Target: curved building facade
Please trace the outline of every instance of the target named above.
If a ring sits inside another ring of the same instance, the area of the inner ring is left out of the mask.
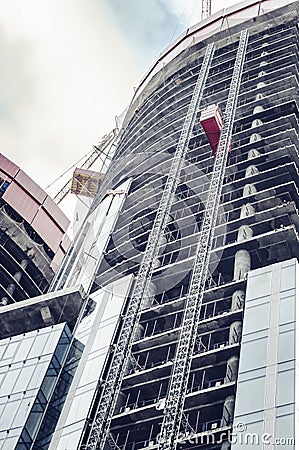
[[[238,449],[244,444],[244,431],[252,433],[256,449],[265,448],[264,436],[270,437],[269,444],[288,442],[289,449],[294,447],[295,425],[297,418],[295,396],[298,386],[295,376],[295,335],[298,325],[295,315],[299,248],[298,185],[299,112],[298,107],[298,0],[282,7],[277,0],[250,0],[223,11],[190,29],[163,52],[138,88],[126,116],[117,150],[72,251],[59,269],[52,286],[56,296],[80,283],[86,292],[86,305],[72,333],[74,341],[81,343],[75,371],[72,365],[74,354],[71,350],[54,382],[41,414],[36,401],[24,415],[22,423],[6,448],[29,449],[72,450],[207,449],[211,450]],[[224,125],[215,157],[200,123],[202,109],[216,103],[223,113]],[[9,439],[3,430],[3,442]]]
[[[0,305],[3,306],[42,294],[46,292],[52,279],[66,252],[70,245],[70,241],[66,233],[69,222],[67,218],[48,195],[23,171],[16,165],[3,155],[0,155],[0,241]]]
[[[253,357],[249,350],[245,357],[240,354],[245,300],[259,276],[274,277],[277,269],[280,276],[288,270],[282,263],[298,257],[298,109],[298,2],[291,2],[281,9],[278,1],[267,0],[245,2],[223,11],[190,29],[163,53],[138,88],[125,118],[119,145],[77,244],[77,259],[63,269],[56,286],[67,286],[83,278],[91,295],[110,290],[112,285],[131,276],[130,294],[123,304],[123,311],[99,379],[100,389],[94,391],[93,404],[85,414],[84,433],[78,432],[73,442],[69,426],[76,417],[62,416],[50,450],[60,448],[68,442],[81,448],[112,448],[127,449],[156,448],[230,448],[235,408],[237,416],[256,423],[253,433],[262,426],[273,434],[283,419],[278,417],[269,424],[253,407],[243,408],[242,385],[237,388],[239,370],[244,371],[242,382],[248,377],[247,390],[253,385],[252,396],[256,399],[267,395],[261,386],[266,382],[276,393],[281,361],[276,358],[276,382],[270,376],[271,358],[267,352],[263,362],[252,363],[252,370],[266,371],[256,386],[243,365]],[[245,62],[241,70],[239,91],[235,94],[236,108],[232,123],[232,148],[225,168],[217,220],[213,227],[213,239],[203,291],[202,303],[198,309],[196,336],[187,351],[179,347],[188,315],[188,300],[194,287],[194,267],[203,233],[203,228],[215,167],[215,157],[200,123],[200,111],[212,104],[218,104],[225,117],[229,96],[233,86],[242,33],[248,29],[248,41],[243,51]],[[169,178],[187,122],[194,91],[209,43],[215,46],[193,125],[188,132],[186,147],[170,208],[164,218],[164,229],[157,242],[159,251],[148,253],[169,183]],[[89,237],[89,249],[97,240],[95,232],[99,208],[110,198],[114,201],[122,196],[123,202],[102,242],[101,253],[86,252]],[[187,362],[184,367],[185,386],[178,397],[179,413],[171,402],[178,366],[183,350]],[[280,406],[285,407],[290,433],[294,433],[294,404],[288,408],[282,393]],[[142,300],[131,325],[131,337],[123,344],[132,309],[140,295]],[[270,319],[261,332],[261,341],[253,341],[255,347],[271,345],[265,336],[273,324]],[[254,317],[248,311],[245,337]],[[259,408],[270,414],[266,400]],[[281,342],[274,332],[270,342]],[[272,394],[272,412],[278,407]],[[115,361],[122,358],[125,370]],[[171,434],[171,444],[167,440],[167,429]],[[272,307],[269,301],[266,317]],[[108,413],[102,405],[110,405]],[[268,287],[268,297],[274,295]],[[121,382],[111,382],[113,376]]]
[[[104,387],[96,395],[80,442],[92,448],[94,437],[100,442],[101,426],[110,427],[105,446],[123,449],[164,448],[160,433],[165,431],[166,414],[171,414],[169,392],[174,379],[188,296],[192,287],[192,276],[214,169],[215,158],[200,123],[200,112],[205,107],[215,103],[225,112],[232,82],[242,30],[247,29],[249,34],[241,80],[232,132],[232,148],[227,162],[202,302],[199,314],[199,323],[193,347],[185,354],[190,360],[181,414],[173,418],[175,435],[169,448],[196,448],[203,436],[213,436],[210,441],[203,442],[204,448],[227,448],[231,445],[229,437],[233,424],[235,404],[239,402],[236,393],[245,297],[249,275],[298,256],[297,208],[298,118],[297,89],[298,1],[279,9],[278,1],[246,1],[237,6],[221,12],[189,30],[164,52],[138,88],[124,122],[124,128],[118,148],[90,216],[95,215],[104,198],[125,195],[125,199],[99,257],[95,277],[89,275],[89,288],[92,293],[107,289],[114,283],[131,276],[138,287],[154,223],[161,211],[161,203],[189,112],[189,108],[208,44],[214,43],[215,49],[192,130],[188,137],[186,154],[182,164],[171,206],[165,217],[165,229],[158,242],[159,249],[152,259],[146,287],[133,331],[133,339],[127,347],[126,370],[115,372],[122,379],[119,394],[114,400],[112,417],[101,412],[101,404],[109,393],[105,385],[116,366],[113,348],[120,352],[123,334],[132,302],[136,297],[134,281],[116,335],[101,378]],[[66,286],[87,268],[86,251],[85,260],[78,258],[67,278]],[[193,441],[187,439],[191,434]]]

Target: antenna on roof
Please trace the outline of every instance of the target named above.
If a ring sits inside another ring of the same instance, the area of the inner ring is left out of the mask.
[[[207,18],[211,15],[211,0],[202,0],[202,20],[206,19]]]

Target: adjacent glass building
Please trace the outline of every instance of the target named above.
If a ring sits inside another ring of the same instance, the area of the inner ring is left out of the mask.
[[[249,34],[233,126],[232,147],[227,163],[202,304],[185,394],[182,400],[183,414],[171,449],[240,449],[248,442],[253,449],[276,448],[282,445],[294,450],[298,416],[296,401],[298,389],[296,365],[297,339],[296,301],[298,285],[298,150],[299,146],[298,73],[298,1],[282,3],[276,0],[250,0],[222,11],[189,29],[162,53],[138,88],[125,118],[117,151],[79,234],[51,285],[51,292],[12,309],[6,306],[0,310],[0,323],[12,324],[1,335],[3,344],[1,405],[3,409],[0,436],[0,450],[25,449],[75,450],[96,449],[93,439],[99,423],[99,412],[135,292],[152,228],[162,197],[207,45],[214,42],[215,49],[173,200],[159,244],[159,251],[151,261],[152,273],[138,313],[119,386],[114,385],[118,395],[111,419],[106,422],[106,442],[100,448],[116,450],[161,449],[161,432],[174,364],[192,278],[192,273],[215,160],[199,121],[200,110],[215,103],[225,110],[242,29],[247,29]],[[20,317],[35,317],[14,326],[17,310]],[[40,375],[35,374],[40,363]]]

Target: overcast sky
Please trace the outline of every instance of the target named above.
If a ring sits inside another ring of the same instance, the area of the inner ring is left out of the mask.
[[[124,110],[132,97],[133,89],[158,55],[176,36],[200,19],[200,0],[0,0],[0,80],[1,84],[0,93],[0,151],[19,165],[44,188],[84,155],[89,152],[93,144],[114,127],[114,118]],[[235,4],[236,0],[212,0],[213,11]],[[60,186],[56,183],[50,193],[58,191]]]

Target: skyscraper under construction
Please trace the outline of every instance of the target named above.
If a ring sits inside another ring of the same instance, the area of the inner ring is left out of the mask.
[[[56,336],[51,349],[47,347],[48,363],[27,407],[19,398],[13,406],[21,411],[17,422],[7,420],[7,428],[1,428],[0,449],[96,450],[183,449],[238,449],[251,438],[255,449],[280,445],[295,449],[296,411],[295,333],[297,326],[295,304],[297,284],[298,232],[298,150],[299,146],[298,73],[298,1],[281,3],[276,0],[249,0],[218,13],[189,29],[161,54],[136,91],[124,121],[115,155],[73,248],[58,273],[46,300],[73,297],[84,305],[70,325],[63,314],[51,315],[52,303],[48,303],[48,320],[25,330],[25,337],[21,338],[11,330],[2,342],[6,352],[13,343],[35,338],[38,345],[37,331]],[[10,361],[3,375],[8,377],[18,361]],[[6,391],[3,412],[11,402]],[[12,312],[5,306],[0,313],[9,316]],[[25,367],[17,366],[20,380]],[[40,346],[39,357],[43,357],[44,347]],[[82,284],[85,294],[75,287]]]

